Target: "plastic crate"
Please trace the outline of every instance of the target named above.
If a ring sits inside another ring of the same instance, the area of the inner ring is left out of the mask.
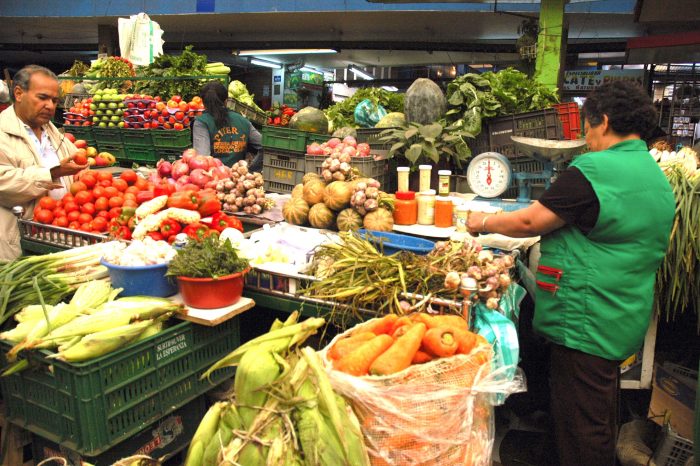
[[[200,396],[179,409],[144,428],[141,432],[97,456],[87,456],[37,435],[32,435],[32,459],[36,464],[49,458],[62,458],[66,460],[69,466],[80,466],[86,462],[95,466],[110,466],[120,459],[134,455],[146,455],[156,458],[169,458],[185,448],[190,442],[202,418],[206,412],[206,402],[204,396]]]
[[[391,144],[379,142],[380,137],[382,132],[388,130],[394,130],[398,128],[394,127],[389,127],[387,128],[361,128],[357,129],[357,137],[356,139],[358,143],[368,143],[371,149],[375,149],[386,150],[390,149]]]
[[[122,136],[122,140],[125,146],[127,145],[131,146],[154,147],[152,134],[152,130],[148,129],[141,129],[121,128]]]
[[[173,130],[152,130],[151,133],[153,144],[156,148],[170,148],[183,150],[192,146],[192,133],[191,129],[187,128],[179,131]]]
[[[226,103],[227,103],[227,108],[241,114],[253,123],[256,123],[260,125],[267,123],[268,118],[266,113],[258,110],[235,99],[229,98]]]
[[[152,146],[143,146],[137,145],[125,144],[124,147],[127,160],[139,163],[156,163],[159,159],[157,156],[156,149]]]
[[[272,192],[285,193],[291,192],[294,186],[302,182],[303,177],[306,172],[305,155],[301,153],[264,148],[263,151],[263,176],[265,184],[264,188]]]
[[[119,128],[113,128],[93,127],[93,134],[98,146],[103,143],[108,144],[122,144],[122,130]]]
[[[568,102],[566,103],[556,104],[552,106],[557,110],[562,125],[563,137],[570,140],[578,139],[581,135],[581,128],[580,111],[577,102]]]
[[[81,139],[83,140],[95,142],[95,137],[93,131],[93,127],[91,126],[64,125],[64,132],[72,134],[76,139]]]
[[[320,144],[324,142],[327,142],[331,137],[332,136],[327,134],[311,133],[307,133],[307,145],[312,144],[310,143],[316,142]]]
[[[362,177],[373,178],[378,180],[385,179],[389,171],[389,161],[386,159],[376,159],[373,157],[352,157],[350,163],[351,167],[357,169]],[[320,174],[322,173],[322,165],[328,156],[320,156],[305,154],[305,171]]]
[[[296,130],[286,127],[264,126],[262,130],[262,146],[265,148],[270,148],[296,152],[302,154],[306,151],[307,139],[307,132]]]
[[[562,139],[562,126],[556,109],[549,108],[542,110],[487,119],[482,125],[482,131],[475,140],[472,146],[472,152],[475,156],[481,153],[491,151],[500,153],[510,158],[520,156],[510,136],[518,136],[558,140]]]
[[[654,452],[653,459],[657,466],[685,466],[692,463],[687,462],[693,455],[693,442],[678,435],[667,425],[662,429],[661,437]]]
[[[156,157],[156,161],[162,159],[166,160],[170,162],[173,162],[181,158],[183,151],[180,149],[170,149],[156,148],[155,151]]]
[[[98,142],[97,147],[99,152],[108,152],[114,156],[119,161],[124,161],[128,160],[127,157],[124,145],[121,143],[112,143]]]
[[[153,336],[91,361],[73,364],[47,358],[51,353],[44,351],[24,353],[33,368],[1,379],[0,384],[5,402],[7,419],[23,428],[83,455],[94,456],[133,436],[149,425],[207,391],[233,374],[233,369],[217,370],[212,376],[211,382],[199,380],[200,375],[212,364],[239,345],[239,323],[237,317],[214,327],[204,327],[188,322],[178,322]],[[5,352],[10,346],[2,342],[0,346]]]

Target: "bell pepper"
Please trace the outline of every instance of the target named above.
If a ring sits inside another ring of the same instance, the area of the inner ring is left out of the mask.
[[[121,214],[116,218],[117,223],[121,226],[127,226],[130,219],[134,218],[135,208],[131,207],[122,208]]]
[[[197,194],[193,191],[185,190],[187,191],[181,191],[170,194],[167,203],[167,207],[183,208],[189,210],[197,210],[199,206],[199,198]]]
[[[226,228],[231,227],[243,232],[243,227],[241,221],[237,218],[233,216],[228,215],[223,212],[219,212],[214,214],[212,218],[212,228],[220,233]]]
[[[273,124],[276,125],[280,125],[281,121],[281,118],[279,117],[275,117],[273,121]]]
[[[197,222],[192,224],[187,225],[182,231],[184,233],[190,238],[197,240],[200,240],[208,236],[207,232],[209,229],[207,226],[201,223]]]
[[[136,216],[134,215],[129,218],[126,226],[132,231],[135,229],[136,225]]]
[[[283,110],[283,115],[293,116],[295,114],[295,110],[292,108],[291,108],[288,107]]]
[[[112,219],[108,224],[108,231],[110,236],[116,239],[131,240],[131,230],[127,226],[119,224],[118,219]]]
[[[153,193],[155,197],[162,195],[169,195],[176,192],[177,188],[175,184],[169,182],[165,179],[161,179],[161,181],[154,186]]]
[[[153,191],[138,191],[136,194],[136,201],[139,205],[148,201],[152,200],[155,196],[155,192]]]
[[[150,231],[152,232],[148,232],[147,235],[148,236],[157,241],[164,240],[164,237],[160,232],[156,231]]]
[[[210,190],[206,190],[199,192],[199,202],[197,210],[202,217],[207,217],[221,211],[221,204],[214,191]]]
[[[176,235],[183,229],[177,220],[170,218],[164,220],[160,227],[160,233],[164,239],[168,239],[172,236]]]

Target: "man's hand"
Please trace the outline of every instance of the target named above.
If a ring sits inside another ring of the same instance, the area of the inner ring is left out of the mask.
[[[69,157],[65,159],[61,160],[60,165],[51,168],[50,172],[53,180],[55,180],[65,176],[71,176],[89,167],[89,164],[79,165],[74,162],[75,153]]]

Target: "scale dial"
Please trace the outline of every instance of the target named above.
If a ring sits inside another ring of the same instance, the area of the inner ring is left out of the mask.
[[[498,197],[510,187],[512,176],[511,166],[507,158],[501,154],[496,152],[486,152],[475,157],[470,163],[467,170],[467,181],[470,188],[475,194],[485,198],[491,198]]]

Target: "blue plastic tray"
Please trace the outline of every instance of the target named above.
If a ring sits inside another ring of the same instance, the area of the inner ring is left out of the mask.
[[[394,233],[374,231],[370,231],[363,229],[359,229],[358,232],[362,237],[372,242],[380,249],[380,244],[383,245],[383,254],[390,255],[403,250],[412,252],[416,254],[427,254],[434,249],[434,242],[432,241],[408,235]]]

